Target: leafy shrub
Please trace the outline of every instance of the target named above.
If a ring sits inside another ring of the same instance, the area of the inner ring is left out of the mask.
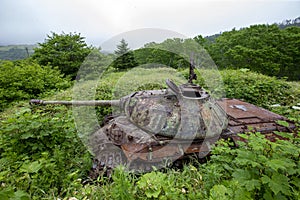
[[[207,88],[206,82],[217,82],[216,87],[212,88],[210,92],[217,95],[223,94],[223,97],[241,99],[250,103],[266,108],[270,108],[270,106],[275,104],[286,105],[295,105],[300,98],[300,95],[299,84],[288,82],[283,80],[253,72],[247,69],[241,69],[239,70],[219,70],[220,78],[212,74],[216,72],[212,70],[203,70],[197,71],[198,77],[197,83],[206,88]],[[183,74],[187,76],[188,72],[184,70]],[[219,78],[218,80],[209,80],[210,78],[214,79]],[[223,90],[224,94],[219,92]]]
[[[100,182],[101,186],[86,185],[82,191],[89,191],[88,199],[96,199],[100,194],[103,198],[124,199],[225,199],[298,199],[300,195],[299,174],[299,152],[300,142],[299,138],[295,138],[289,133],[276,132],[288,140],[279,140],[275,142],[271,142],[259,133],[252,133],[248,135],[240,135],[244,138],[248,140],[248,143],[240,143],[240,148],[231,148],[231,142],[222,140],[213,149],[211,158],[206,164],[194,163],[185,165],[182,170],[168,169],[164,172],[155,170],[149,173],[136,177],[119,167],[113,174],[113,183],[112,183],[100,177]],[[77,198],[84,198],[78,194]],[[300,131],[297,135],[300,136]]]
[[[271,105],[280,103],[281,104],[291,104],[295,99],[294,94],[291,93],[291,86],[286,82],[282,80],[279,80],[274,77],[270,77],[260,74],[252,72],[240,70],[225,70],[221,71],[223,79],[226,92],[226,96],[230,98],[237,98],[242,99],[246,101],[260,106],[267,107]]]
[[[36,107],[30,108],[27,106],[18,111],[15,115],[9,117],[5,120],[1,120],[0,139],[0,153],[1,157],[0,162],[0,193],[6,190],[6,196],[10,197],[15,195],[16,191],[26,194],[32,198],[40,199],[42,197],[46,197],[64,195],[68,195],[73,190],[80,185],[79,179],[83,177],[91,165],[90,156],[76,134],[77,133],[71,116],[72,112],[63,106],[52,107],[54,106]]]
[[[24,60],[25,61],[18,61],[14,62],[8,61],[4,61],[0,62],[0,86],[1,84],[0,93],[0,111],[13,102],[24,100],[37,97],[43,94],[52,90],[58,90],[65,89],[70,86],[70,82],[66,77],[65,80],[57,69],[52,69],[47,66],[41,66],[33,62],[28,61]]]
[[[231,149],[228,142],[220,141],[213,151],[213,155],[208,163],[202,166],[200,171],[205,175],[203,180],[206,183],[205,188],[212,199],[287,199],[298,199],[300,195],[299,191],[300,187],[299,182],[300,169],[299,154],[300,141],[299,138],[295,138],[289,133],[284,133],[276,132],[280,135],[290,140],[278,140],[272,143],[259,133],[246,135],[242,134],[240,136],[247,140],[247,143],[239,143],[240,147],[236,149]],[[297,135],[300,136],[300,131]]]

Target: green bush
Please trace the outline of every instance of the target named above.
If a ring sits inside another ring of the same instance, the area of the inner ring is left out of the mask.
[[[37,199],[45,197],[70,195],[71,191],[80,186],[80,178],[84,177],[91,166],[90,155],[78,137],[74,122],[71,116],[72,114],[71,110],[63,106],[56,106],[34,107],[30,108],[27,106],[19,110],[16,114],[1,121],[0,138],[0,172],[0,197],[4,196],[13,197],[17,191],[28,195],[32,198]]]
[[[22,100],[27,100],[31,98],[36,98],[44,93],[48,92],[52,90],[60,90],[65,89],[70,86],[70,82],[68,78],[63,79],[58,69],[52,69],[47,66],[41,66],[33,62],[25,60],[16,62],[6,61],[0,61],[0,86],[1,84],[0,93],[0,111],[7,107],[10,103],[15,102]]]
[[[216,72],[212,70],[203,70],[195,71],[198,75],[197,83],[207,89],[207,82],[216,87],[209,88],[211,93],[218,97],[222,96],[223,97],[240,99],[259,106],[270,109],[272,105],[276,104],[280,104],[282,106],[288,106],[295,105],[299,102],[300,96],[299,83],[295,82],[288,82],[282,79],[278,79],[274,77],[270,77],[265,75],[250,71],[249,69],[242,69],[238,70],[221,70],[217,72],[220,73],[220,77],[215,75]],[[187,78],[188,72],[186,69],[183,73]]]
[[[246,101],[262,107],[267,107],[274,104],[281,104],[285,105],[293,103],[295,100],[295,94],[291,93],[291,87],[287,82],[283,80],[279,80],[274,77],[271,77],[253,72],[245,70],[225,70],[221,72],[225,88],[226,93],[226,97],[242,99]]]
[[[229,142],[222,141],[218,142],[218,146],[213,151],[213,155],[208,163],[201,166],[201,172],[204,176],[205,188],[211,199],[298,199],[300,195],[299,191],[300,187],[299,182],[300,168],[299,155],[300,139],[299,141],[300,132],[298,132],[298,138],[294,138],[291,133],[284,133],[276,132],[280,135],[289,140],[278,140],[275,142],[271,142],[265,138],[265,136],[259,133],[252,133],[248,135],[242,134],[240,136],[247,140],[247,143],[239,142],[240,147],[234,149],[230,148]]]

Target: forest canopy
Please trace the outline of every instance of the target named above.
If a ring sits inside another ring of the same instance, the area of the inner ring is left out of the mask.
[[[288,80],[300,80],[300,27],[293,26],[282,29],[275,25],[255,25],[239,30],[232,29],[234,30],[223,33],[212,42],[207,40],[202,43],[208,51],[214,61],[219,68],[220,69],[234,69],[247,68],[254,71],[271,76],[282,77],[288,77]]]

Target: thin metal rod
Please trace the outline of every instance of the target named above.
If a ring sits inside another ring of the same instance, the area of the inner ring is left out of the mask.
[[[32,99],[31,101],[30,99],[30,104],[36,104],[45,105],[49,104],[64,105],[82,106],[119,106],[120,102],[119,100],[88,100],[80,101],[82,100],[74,101],[46,101],[34,99]]]

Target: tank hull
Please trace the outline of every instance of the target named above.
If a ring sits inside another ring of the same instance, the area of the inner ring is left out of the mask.
[[[201,139],[178,139],[175,137],[169,137],[158,135],[152,135],[141,129],[132,123],[128,117],[122,115],[108,119],[104,126],[94,133],[91,137],[91,145],[95,160],[92,171],[93,176],[105,171],[109,174],[112,169],[121,164],[127,166],[128,170],[143,171],[151,171],[153,166],[157,168],[166,166],[184,159],[192,155],[197,155],[198,158],[202,158],[208,155],[213,144],[221,138],[230,138],[237,147],[239,142],[244,140],[238,136],[239,133],[254,132],[260,132],[265,135],[267,139],[274,141],[281,138],[274,131],[292,132],[295,128],[295,124],[284,117],[267,110],[237,99],[229,99],[225,98],[215,102],[226,112],[228,119],[228,124],[227,128],[223,130],[221,134]],[[289,127],[284,127],[276,123],[279,119],[289,123]]]

